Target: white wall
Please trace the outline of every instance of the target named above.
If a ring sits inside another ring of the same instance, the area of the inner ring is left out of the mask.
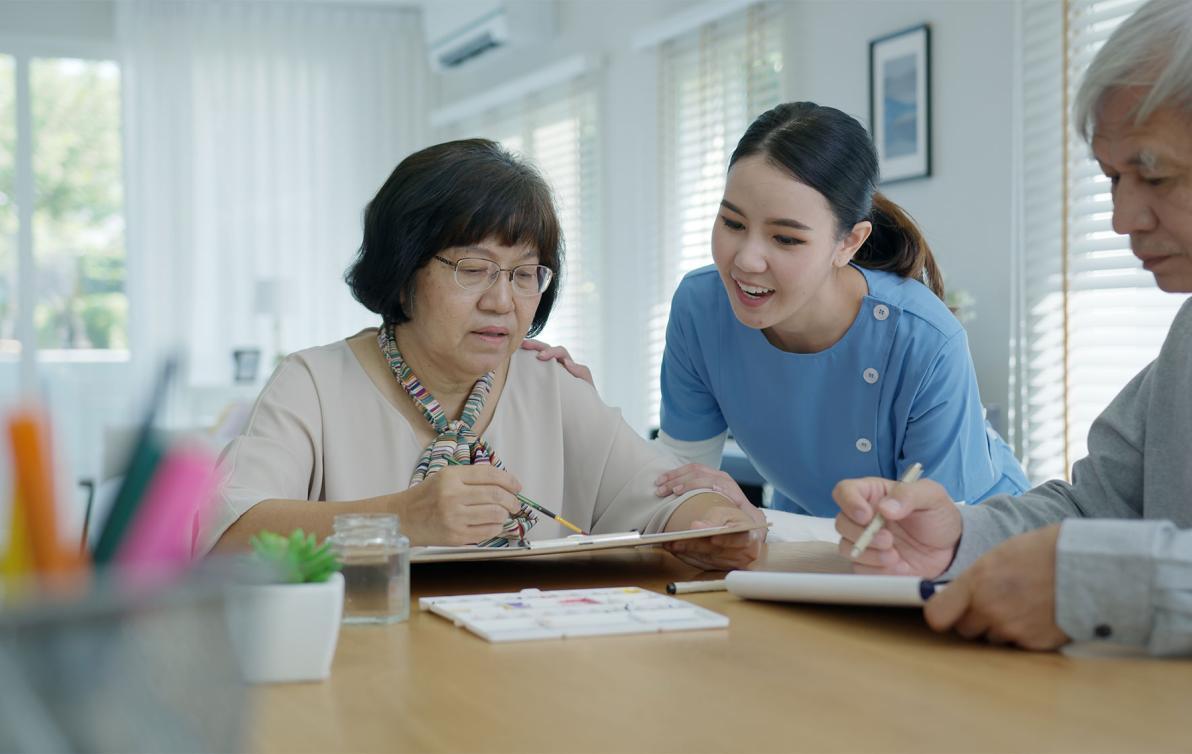
[[[932,25],[933,104],[933,177],[890,186],[887,193],[920,221],[951,286],[966,289],[976,298],[976,319],[967,324],[984,402],[1004,407],[1008,394],[1011,209],[1011,110],[1015,3],[1011,0],[810,0],[790,0],[786,16],[786,96],[835,106],[868,123],[868,40],[926,21]],[[658,240],[657,55],[631,49],[635,32],[692,6],[676,0],[561,0],[558,35],[549,43],[491,54],[480,64],[438,76],[433,89],[438,107],[451,105],[579,52],[597,55],[603,63],[602,131],[604,156],[606,281],[604,303],[604,331],[607,335],[601,392],[609,402],[622,407],[629,422],[641,430],[646,416],[640,377],[645,368],[632,354],[642,353],[649,290],[639,273]],[[507,0],[536,3],[543,0]]]
[[[932,90],[932,176],[926,179],[895,183],[882,190],[907,210],[919,221],[951,288],[965,288],[974,296],[976,317],[966,325],[984,403],[1006,408],[1009,393],[1010,329],[1010,252],[1012,241],[1012,139],[1015,3],[1011,0],[837,0],[833,2],[791,2],[787,19],[787,96],[796,99],[808,99],[839,108],[869,124],[868,40],[924,22],[931,24]]]
[[[892,186],[887,193],[920,220],[952,287],[967,288],[976,298],[977,317],[968,327],[984,401],[1005,406],[1008,391],[1011,216],[1011,112],[1015,1],[1011,0],[813,0],[788,2],[786,45],[787,98],[818,100],[868,120],[868,39],[925,21],[933,25],[933,177]],[[629,422],[642,431],[646,414],[642,384],[645,330],[652,289],[641,271],[648,268],[658,242],[657,63],[655,52],[633,50],[633,34],[692,6],[685,0],[566,0],[558,3],[558,33],[549,43],[494,53],[477,65],[434,77],[431,86],[432,107],[450,105],[579,53],[591,55],[600,65],[605,228],[603,326],[606,339],[600,388],[608,401],[622,407]],[[0,0],[0,39],[112,41],[114,3],[103,0],[64,2]],[[63,384],[58,395],[104,395],[104,406],[81,436],[97,437],[96,427],[129,409],[131,393],[122,389],[121,365],[97,365],[91,379]],[[98,464],[98,449],[80,441],[67,449],[79,474],[94,472]],[[508,0],[541,4],[545,0]]]

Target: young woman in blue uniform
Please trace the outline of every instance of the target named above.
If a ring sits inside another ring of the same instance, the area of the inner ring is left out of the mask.
[[[1000,492],[1019,493],[1029,487],[1024,472],[1008,446],[985,421],[965,331],[943,302],[943,285],[931,252],[910,217],[876,190],[878,162],[869,135],[858,121],[838,110],[806,102],[783,104],[760,116],[747,130],[730,159],[727,184],[712,236],[713,265],[688,273],[672,300],[661,377],[662,394],[660,440],[688,464],[658,478],[658,494],[714,484],[744,499],[730,478],[716,470],[728,430],[775,492],[774,508],[829,517],[839,512],[830,494],[838,480],[863,476],[897,478],[916,461],[958,501],[973,503]]]

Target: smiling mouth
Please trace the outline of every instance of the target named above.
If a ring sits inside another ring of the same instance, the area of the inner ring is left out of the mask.
[[[775,292],[775,289],[747,285],[733,278],[734,281],[741,292],[750,299],[759,301],[764,299]]]

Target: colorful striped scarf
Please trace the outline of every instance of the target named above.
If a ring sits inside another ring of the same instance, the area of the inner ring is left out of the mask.
[[[438,400],[420,383],[414,372],[404,360],[397,345],[393,325],[380,327],[378,335],[378,344],[397,380],[438,435],[423,452],[410,480],[411,488],[447,467],[452,459],[461,464],[488,464],[503,470],[503,464],[485,440],[476,436],[472,428],[482,412],[494,380],[494,372],[489,372],[476,382],[458,420],[449,422]],[[521,544],[527,531],[537,523],[537,515],[523,503],[519,512],[505,521],[502,534],[479,543],[483,547],[501,547]]]

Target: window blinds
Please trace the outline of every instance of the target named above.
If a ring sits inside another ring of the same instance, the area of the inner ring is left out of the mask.
[[[658,426],[660,397],[659,376],[671,296],[684,274],[711,262],[710,239],[717,208],[722,197],[728,160],[737,142],[754,118],[782,101],[782,58],[780,6],[765,2],[666,42],[660,50],[660,104],[661,236],[653,277],[656,287],[648,324],[648,420],[651,426]]]
[[[566,254],[561,283],[562,289],[547,325],[539,337],[550,344],[566,346],[576,361],[590,366],[600,385],[601,340],[599,283],[601,278],[601,189],[598,152],[596,91],[590,76],[585,76],[538,91],[501,107],[447,125],[440,134],[443,139],[482,137],[492,139],[536,165],[552,188],[563,232]]]
[[[1140,0],[1069,0],[1066,6],[1046,0],[1029,0],[1023,6],[1023,292],[1024,310],[1022,338],[1018,350],[1022,363],[1024,458],[1033,481],[1068,476],[1072,463],[1087,454],[1086,438],[1091,422],[1138,371],[1155,358],[1183,297],[1163,293],[1129,250],[1129,239],[1113,232],[1111,188],[1067,115],[1083,74],[1098,49],[1122,20],[1142,4]]]

